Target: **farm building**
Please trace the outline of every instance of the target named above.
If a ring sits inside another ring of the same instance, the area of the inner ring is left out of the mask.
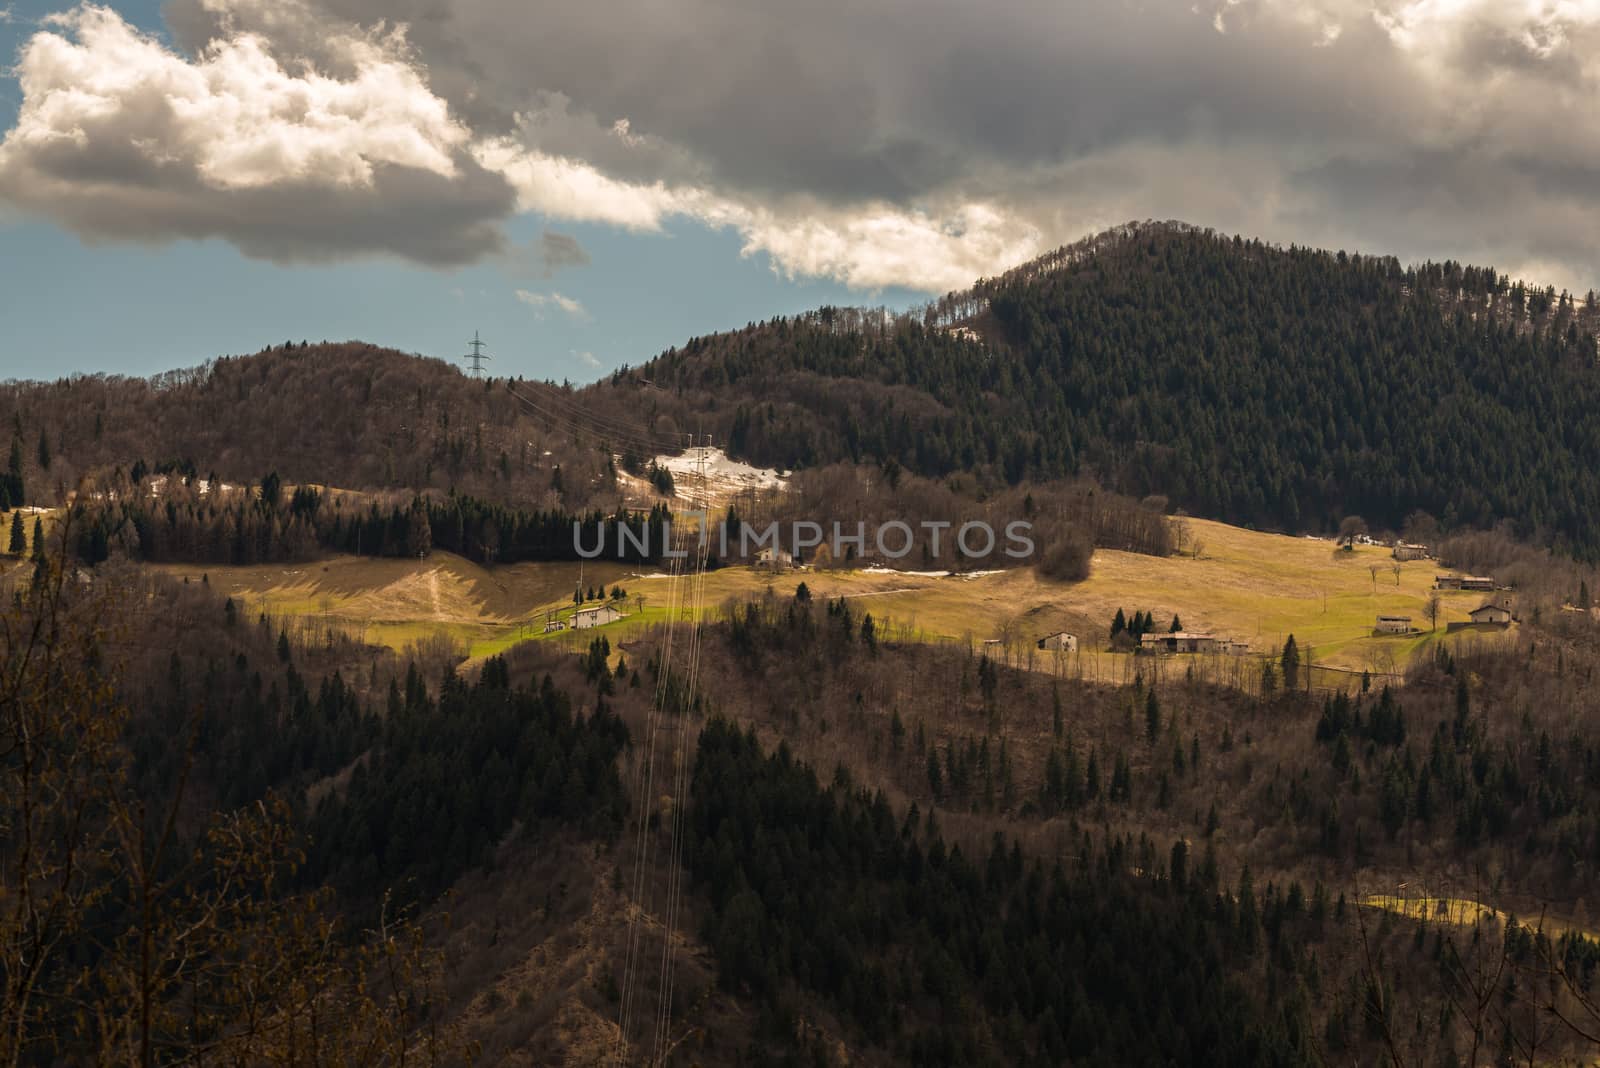
[[[1077,650],[1077,639],[1074,635],[1064,632],[1059,632],[1037,640],[1037,649],[1072,652]]]
[[[1396,615],[1379,615],[1376,620],[1375,631],[1381,634],[1404,634],[1409,633],[1413,630],[1411,617]]]
[[[1442,590],[1492,591],[1496,588],[1493,577],[1452,574],[1441,574],[1436,577],[1435,589]]]
[[[623,618],[623,612],[608,604],[596,606],[581,608],[574,612],[572,619],[572,625],[574,629],[586,629],[612,622]]]
[[[1219,651],[1219,640],[1211,635],[1180,631],[1172,633],[1156,633],[1142,635],[1140,651],[1146,653],[1207,653]]]
[[[1393,558],[1399,561],[1405,561],[1427,559],[1430,555],[1427,545],[1398,542],[1393,546],[1392,553]]]
[[[761,550],[757,555],[755,563],[756,567],[777,571],[792,567],[794,563],[793,556],[789,551],[781,548],[768,547]]]
[[[544,626],[544,633],[550,633],[565,630],[567,626],[565,621],[557,619],[548,619]]]
[[[1468,613],[1473,624],[1507,626],[1512,622],[1513,616],[1509,608],[1492,602],[1488,602]]]

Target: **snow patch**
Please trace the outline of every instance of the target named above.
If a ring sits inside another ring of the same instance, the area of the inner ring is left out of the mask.
[[[719,505],[748,490],[785,489],[789,473],[757,467],[729,458],[719,447],[695,447],[678,456],[660,455],[655,458],[655,463],[669,471],[678,487],[678,496],[686,496],[692,480],[696,479],[703,461],[709,504]]]
[[[910,577],[943,578],[951,577],[969,580],[1003,573],[1005,569],[995,569],[953,573],[945,570],[920,571],[896,569],[881,565],[872,565],[861,569],[865,574],[892,574]]]

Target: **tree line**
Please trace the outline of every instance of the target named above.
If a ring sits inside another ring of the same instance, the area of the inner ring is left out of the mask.
[[[512,508],[464,495],[364,501],[356,495],[331,493],[306,484],[287,492],[275,471],[253,486],[232,489],[210,488],[202,494],[193,482],[168,481],[157,488],[144,479],[112,479],[75,501],[72,548],[79,559],[95,565],[117,552],[140,560],[227,564],[304,561],[328,551],[379,557],[424,556],[436,547],[484,564],[579,559],[578,543],[591,550],[604,536],[608,559],[617,559],[617,542],[621,539],[626,561],[641,562],[659,557],[669,512],[660,504],[645,512],[624,509],[614,514]],[[632,541],[618,538],[619,526],[631,531]]]

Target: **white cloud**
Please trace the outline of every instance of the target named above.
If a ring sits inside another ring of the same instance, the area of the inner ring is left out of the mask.
[[[503,174],[516,190],[518,209],[561,221],[603,223],[638,231],[659,231],[665,218],[675,214],[697,214],[712,198],[700,190],[669,189],[664,183],[638,183],[611,178],[584,161],[551,155],[526,146],[514,137],[497,137],[478,142],[473,151],[484,168]]]
[[[1044,248],[1041,232],[1027,221],[990,203],[959,202],[939,214],[902,210],[883,204],[811,212],[749,209],[733,215],[732,222],[745,237],[745,255],[763,252],[771,256],[775,266],[785,275],[831,277],[856,288],[874,290],[900,285],[931,292],[963,288],[981,276],[993,274],[1034,256]]]
[[[111,9],[90,4],[56,17],[26,44],[17,70],[25,101],[17,123],[0,144],[0,199],[58,220],[91,240],[223,236],[253,255],[288,261],[390,251],[428,262],[460,263],[502,246],[498,222],[513,209],[559,220],[658,233],[674,217],[740,233],[745,255],[767,254],[783,276],[830,277],[867,290],[899,285],[930,291],[961,286],[1038,251],[1039,232],[991,204],[955,202],[942,210],[906,209],[881,201],[842,206],[794,195],[775,201],[692,182],[617,179],[584,159],[548,153],[528,142],[558,124],[569,133],[581,123],[560,100],[517,118],[518,133],[476,137],[432,91],[401,30],[365,31],[294,2],[269,6],[250,0],[200,0],[220,30],[190,59],[139,32]],[[621,117],[601,132],[624,149],[671,152]],[[583,319],[588,313],[571,298],[520,290],[518,300]]]
[[[481,169],[467,150],[472,134],[430,90],[396,35],[363,34],[353,29],[324,43],[345,68],[338,77],[304,63],[281,61],[265,37],[250,31],[214,41],[191,61],[136,30],[110,8],[88,5],[46,19],[48,28],[30,37],[15,68],[24,98],[16,124],[0,143],[0,199],[51,217],[88,238],[227,237],[251,253],[283,260],[390,251],[434,262],[461,262],[498,247],[502,238],[491,224],[509,208],[510,192],[503,181]],[[420,201],[433,211],[416,213]]]
[[[544,310],[551,308],[557,309],[575,319],[586,321],[591,318],[581,302],[557,292],[539,293],[523,289],[516,289],[514,294],[517,300],[534,308],[537,314],[542,318]]]
[[[805,198],[788,198],[776,204],[722,194],[707,188],[634,183],[609,178],[582,161],[547,156],[505,136],[478,145],[475,150],[481,164],[506,176],[517,190],[519,209],[566,221],[607,223],[636,231],[657,232],[673,217],[687,218],[714,228],[732,228],[742,236],[744,254],[766,253],[783,276],[828,277],[869,291],[898,285],[931,292],[964,287],[982,275],[996,273],[1042,250],[1040,231],[991,203],[957,202],[941,212],[902,209],[884,202],[836,206]]]
[[[599,370],[603,368],[603,364],[592,352],[586,351],[579,352],[573,349],[572,354],[584,367],[593,370]]]

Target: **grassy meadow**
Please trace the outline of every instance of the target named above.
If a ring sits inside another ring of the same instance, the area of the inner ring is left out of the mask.
[[[1096,551],[1089,579],[1072,584],[1043,579],[1032,569],[945,576],[869,569],[767,573],[740,566],[708,573],[703,601],[707,613],[768,590],[787,597],[803,580],[817,597],[847,597],[874,616],[884,637],[899,640],[994,642],[1011,658],[1041,667],[1053,654],[1028,655],[1038,638],[1064,629],[1080,636],[1083,652],[1054,667],[1113,680],[1129,672],[1129,656],[1101,652],[1115,611],[1151,611],[1162,628],[1177,613],[1185,628],[1248,643],[1255,653],[1274,653],[1291,632],[1332,684],[1343,674],[1400,672],[1420,648],[1444,638],[1446,623],[1461,622],[1486,594],[1443,591],[1437,631],[1431,631],[1425,611],[1439,567],[1428,560],[1396,565],[1385,548],[1336,549],[1331,541],[1260,533],[1209,521],[1188,521],[1199,554],[1158,558],[1110,550]],[[617,644],[642,627],[687,616],[681,605],[672,609],[672,580],[619,563],[524,563],[489,569],[438,551],[425,560],[337,557],[305,564],[228,567],[161,564],[160,571],[209,582],[249,612],[319,622],[396,649],[440,635],[460,644],[471,658],[490,655],[525,639],[587,644],[586,632],[543,633],[547,616],[570,617],[575,587],[624,586],[626,618],[603,628]],[[1376,637],[1371,630],[1379,613],[1410,615],[1422,634]],[[1237,661],[1230,657],[1183,657],[1167,662]]]

